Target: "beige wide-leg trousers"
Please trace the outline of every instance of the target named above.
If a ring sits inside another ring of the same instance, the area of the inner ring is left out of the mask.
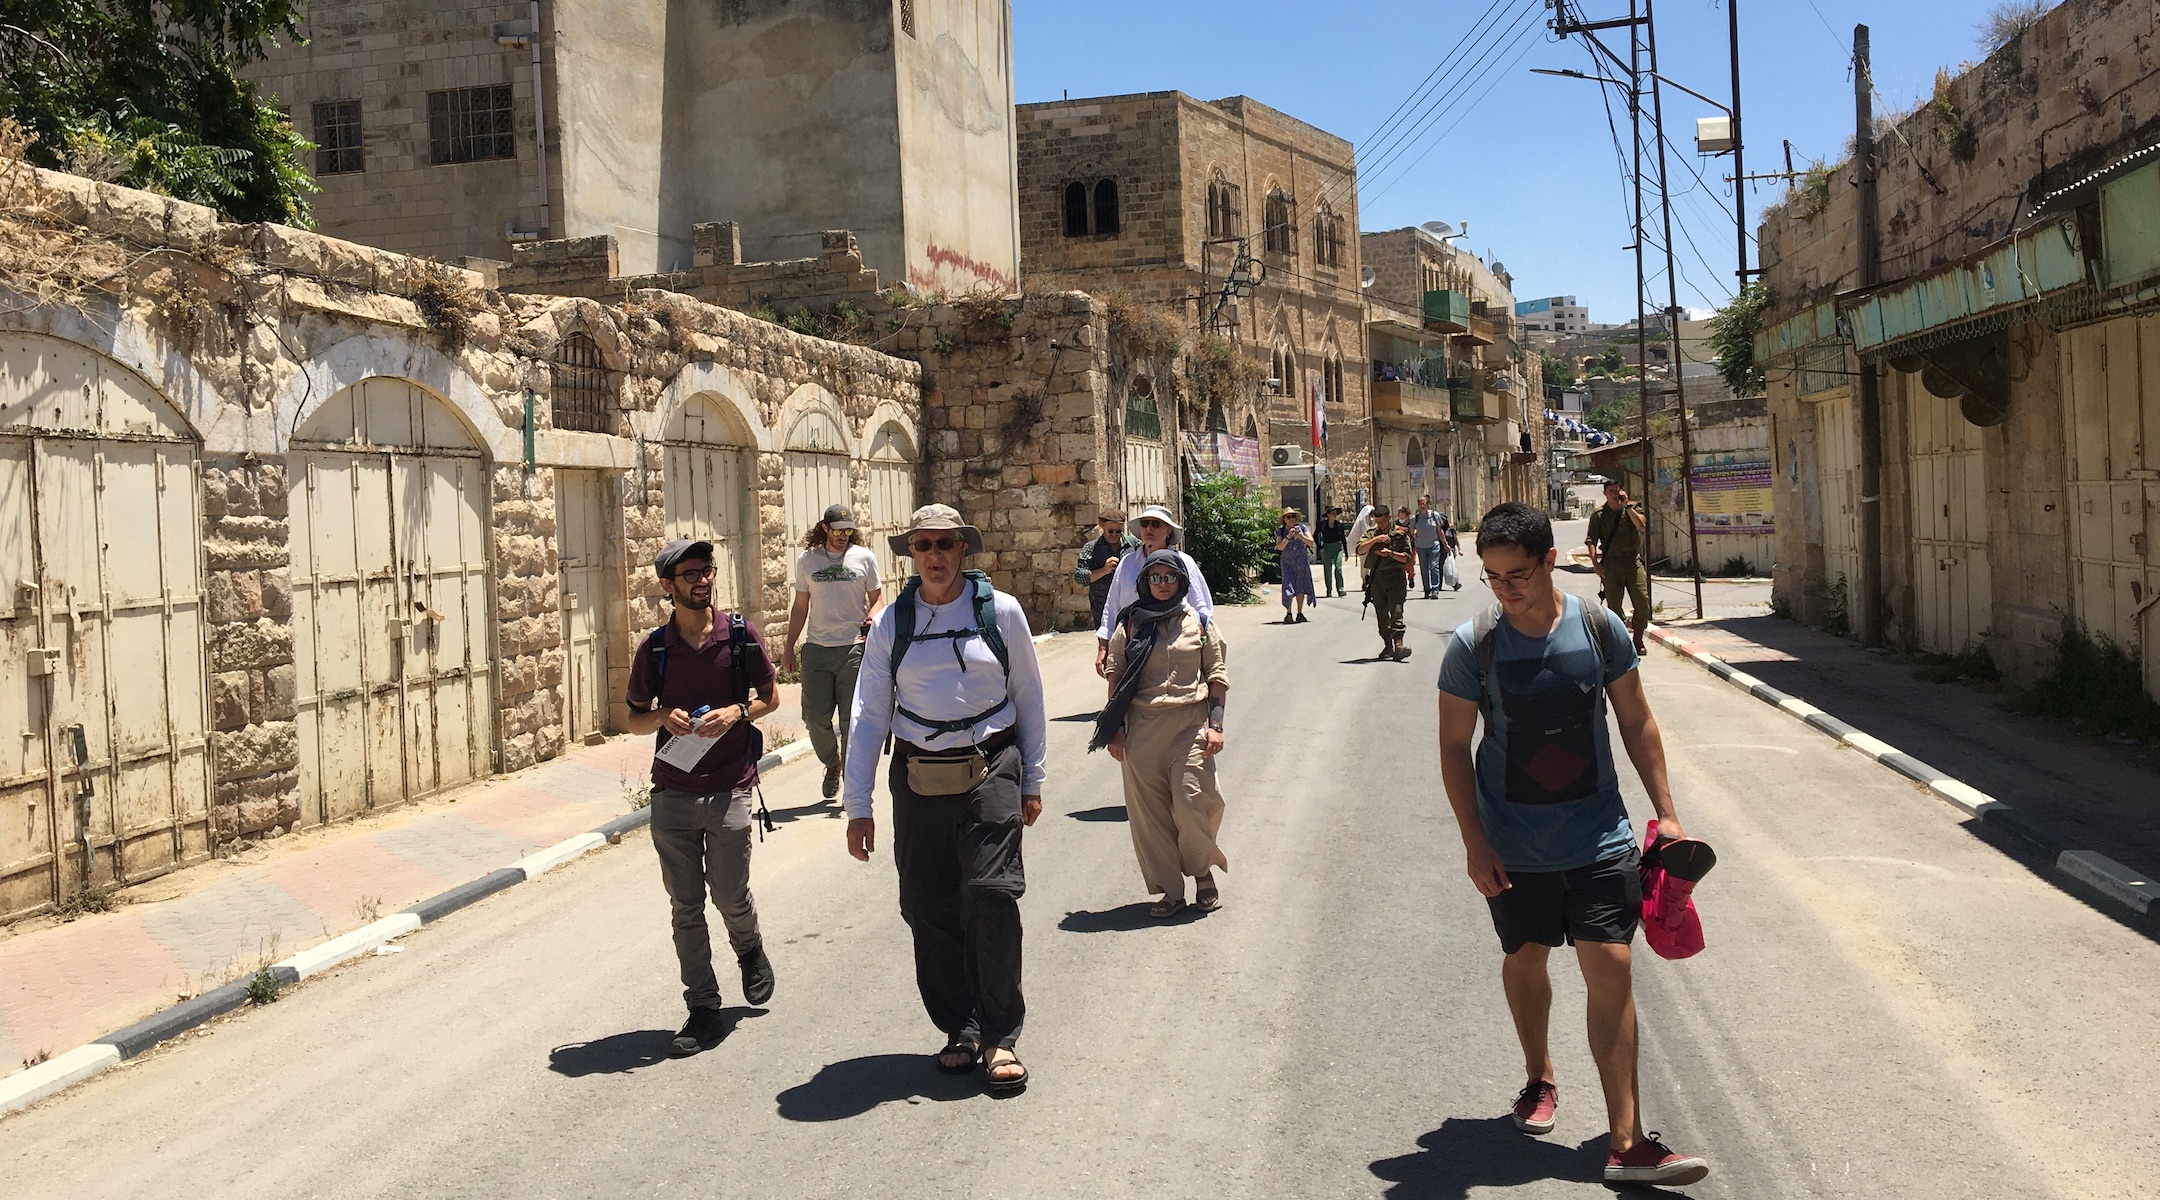
[[[1129,830],[1147,891],[1181,904],[1185,898],[1185,880],[1228,865],[1216,841],[1226,806],[1217,788],[1214,761],[1204,754],[1201,739],[1208,707],[1205,701],[1169,709],[1130,708],[1126,723],[1126,745],[1123,773]]]

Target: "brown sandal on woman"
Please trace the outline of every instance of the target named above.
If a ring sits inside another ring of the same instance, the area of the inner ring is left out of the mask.
[[[1150,906],[1149,913],[1150,917],[1156,919],[1166,919],[1176,915],[1184,906],[1183,900],[1173,901],[1166,898]]]
[[[1198,879],[1194,902],[1202,911],[1211,912],[1221,908],[1221,903],[1218,887],[1211,876],[1205,876]]]

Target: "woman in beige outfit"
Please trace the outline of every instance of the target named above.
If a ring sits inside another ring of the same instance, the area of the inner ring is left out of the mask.
[[[1216,630],[1183,603],[1189,584],[1181,555],[1158,550],[1141,567],[1142,597],[1120,614],[1105,660],[1111,691],[1090,749],[1103,745],[1122,764],[1128,823],[1146,889],[1163,897],[1149,911],[1157,919],[1172,916],[1184,906],[1185,876],[1196,878],[1195,902],[1204,910],[1219,908],[1220,898],[1213,871],[1228,864],[1216,841],[1225,806],[1216,784],[1214,757],[1223,747],[1223,707],[1227,689],[1227,649]]]

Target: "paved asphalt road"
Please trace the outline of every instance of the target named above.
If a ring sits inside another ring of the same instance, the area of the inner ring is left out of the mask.
[[[1145,918],[1112,762],[1080,754],[1099,692],[1080,636],[1045,646],[1054,718],[1048,814],[1029,836],[1027,1094],[1001,1101],[933,1072],[924,1056],[939,1044],[915,1000],[889,853],[864,867],[844,855],[841,824],[816,803],[814,769],[788,767],[767,791],[789,822],[757,851],[756,886],[780,986],[768,1011],[746,1010],[722,1047],[685,1062],[663,1058],[679,1009],[663,895],[643,836],[514,890],[257,1009],[0,1123],[0,1195],[11,1197],[1037,1197],[1539,1197],[1601,1194],[1603,1115],[1581,1031],[1581,983],[1556,954],[1560,1127],[1542,1140],[1515,1133],[1503,1115],[1522,1079],[1497,981],[1498,951],[1437,786],[1431,715],[1440,638],[1482,593],[1411,603],[1412,663],[1368,663],[1377,641],[1352,602],[1328,602],[1308,626],[1275,627],[1273,605],[1225,612],[1233,669],[1223,911],[1169,926]],[[1701,1197],[2149,1197],[2160,1146],[2152,998],[2160,993],[2160,946],[2052,887],[1960,827],[1954,812],[1887,772],[1661,650],[1645,667],[1689,829],[1719,845],[1723,864],[1700,891],[1710,950],[1677,965],[1638,952],[1648,1124],[1714,1163]]]

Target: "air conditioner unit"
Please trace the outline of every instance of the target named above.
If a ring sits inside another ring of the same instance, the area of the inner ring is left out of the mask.
[[[1270,462],[1272,467],[1300,467],[1308,465],[1309,460],[1307,447],[1297,445],[1280,445],[1272,448],[1270,452]]]

